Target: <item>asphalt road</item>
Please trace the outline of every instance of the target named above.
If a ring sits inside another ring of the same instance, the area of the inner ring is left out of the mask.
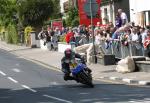
[[[87,86],[77,83],[74,81],[64,81],[62,77],[64,75],[61,73],[50,69],[53,69],[51,68],[47,68],[40,65],[24,59],[20,57],[14,55],[6,51],[0,49],[0,103],[150,103],[150,88],[148,87],[139,87],[124,85],[118,84],[114,84],[97,81],[94,81],[95,87],[96,88],[88,88]]]

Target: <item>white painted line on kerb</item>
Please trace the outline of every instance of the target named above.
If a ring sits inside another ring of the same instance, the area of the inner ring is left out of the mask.
[[[118,78],[116,77],[110,77],[111,80],[116,80]]]
[[[42,95],[45,97],[49,98],[63,102],[68,103],[73,103],[73,102],[62,99],[52,96],[46,95]]]
[[[139,81],[139,84],[141,85],[145,85],[149,82],[145,81]]]
[[[99,77],[99,79],[104,79],[106,77]]]
[[[0,71],[0,75],[1,73],[3,76],[7,76],[6,75],[4,72]]]
[[[17,81],[11,77],[7,77],[8,79],[15,83],[18,83],[18,81]]]
[[[21,86],[35,93],[36,92],[38,92],[36,90],[32,89],[29,87],[25,85],[23,85]]]
[[[126,78],[122,79],[124,82],[130,83],[132,79],[127,79]]]

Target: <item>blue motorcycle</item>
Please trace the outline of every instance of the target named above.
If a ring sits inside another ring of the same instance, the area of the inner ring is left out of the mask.
[[[91,87],[95,87],[94,86],[92,82],[92,78],[91,71],[90,73],[88,67],[84,64],[83,63],[79,63],[78,65],[77,63],[77,66],[71,70],[72,75],[75,79],[76,81],[81,83],[84,84],[85,84]]]

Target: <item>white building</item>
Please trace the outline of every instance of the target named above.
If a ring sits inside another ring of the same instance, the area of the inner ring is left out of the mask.
[[[118,10],[118,9],[122,9],[127,15],[129,22],[130,20],[129,16],[130,18],[129,8],[129,0],[101,0],[101,5],[100,6],[101,12],[102,24],[107,24],[109,22],[113,22],[114,25],[115,23],[115,15],[117,14]]]
[[[109,22],[113,22],[113,25],[115,22],[114,18],[115,20],[114,6],[114,4],[110,4],[109,2],[109,4],[101,6],[100,10],[101,9],[102,25],[103,24],[107,24]]]
[[[64,13],[64,5],[63,7],[64,2],[68,1],[70,0],[60,0],[61,13]]]
[[[150,23],[150,4],[149,6],[150,0],[129,0],[130,8],[130,19],[133,23],[134,21],[136,25],[145,26],[145,25],[149,25]]]

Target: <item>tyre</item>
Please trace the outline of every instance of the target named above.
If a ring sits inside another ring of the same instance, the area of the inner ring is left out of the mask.
[[[91,77],[87,74],[83,72],[80,73],[80,78],[82,78],[82,83],[90,86],[91,87],[93,87],[93,85]]]

